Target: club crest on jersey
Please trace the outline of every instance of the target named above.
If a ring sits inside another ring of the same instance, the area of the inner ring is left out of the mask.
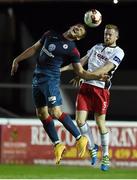
[[[49,44],[48,49],[50,51],[54,51],[56,49],[56,45],[54,44]]]
[[[68,49],[68,45],[66,44],[64,44],[63,47],[64,49]]]

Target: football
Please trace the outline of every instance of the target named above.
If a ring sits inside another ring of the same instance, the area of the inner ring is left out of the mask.
[[[102,21],[102,15],[99,11],[95,9],[92,9],[88,11],[84,14],[84,23],[89,27],[96,27],[100,25]]]

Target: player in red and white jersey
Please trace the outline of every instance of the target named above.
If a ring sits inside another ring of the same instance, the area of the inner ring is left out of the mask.
[[[109,71],[110,78],[110,80],[114,72],[117,68],[121,62],[124,56],[124,52],[123,51],[120,47],[115,45],[116,46],[107,46],[106,43],[101,43],[92,47],[87,53],[87,55],[82,59],[87,60],[88,58],[88,71],[92,72],[93,71],[97,69],[106,65],[106,63],[111,63],[115,66]],[[105,82],[96,80],[90,80],[85,82],[85,83],[89,84],[102,88],[107,88],[109,89],[111,85],[110,81],[109,79],[109,84]]]
[[[89,112],[94,112],[94,117],[100,133],[101,144],[102,148],[102,155],[101,170],[105,171],[109,169],[109,133],[105,123],[106,119],[106,115],[109,103],[110,95],[111,79],[113,74],[120,64],[124,56],[124,52],[116,43],[119,37],[119,31],[117,26],[112,24],[105,25],[104,36],[104,43],[97,44],[91,48],[83,58],[81,58],[81,64],[84,65],[88,62],[88,71],[95,71],[101,73],[107,73],[110,75],[110,79],[105,82],[97,80],[85,80],[81,85],[77,96],[76,105],[76,120],[80,130],[83,135],[87,136],[89,142],[88,147],[91,157],[91,164],[94,165],[97,160],[97,156],[98,146],[94,144],[94,142],[91,130],[87,122],[86,122]],[[72,80],[75,85],[79,85],[80,79],[76,78]],[[67,66],[63,68],[60,70],[63,71],[71,69],[71,66]]]

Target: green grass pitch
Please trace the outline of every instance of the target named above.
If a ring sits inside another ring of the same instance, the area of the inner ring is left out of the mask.
[[[132,168],[110,168],[110,170],[106,172],[101,171],[99,168],[95,168],[88,166],[87,167],[83,166],[75,166],[57,165],[59,166],[53,165],[2,165],[1,163],[0,168],[0,179],[137,179],[137,170]]]

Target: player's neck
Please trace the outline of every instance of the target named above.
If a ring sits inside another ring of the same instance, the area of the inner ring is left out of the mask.
[[[104,44],[104,46],[109,47],[116,47],[117,46],[116,43],[112,43],[114,44]]]
[[[74,39],[68,36],[68,34],[66,32],[62,34],[64,38],[70,41],[74,41]]]
[[[117,46],[116,43],[114,43],[109,46],[111,47],[116,47]]]

